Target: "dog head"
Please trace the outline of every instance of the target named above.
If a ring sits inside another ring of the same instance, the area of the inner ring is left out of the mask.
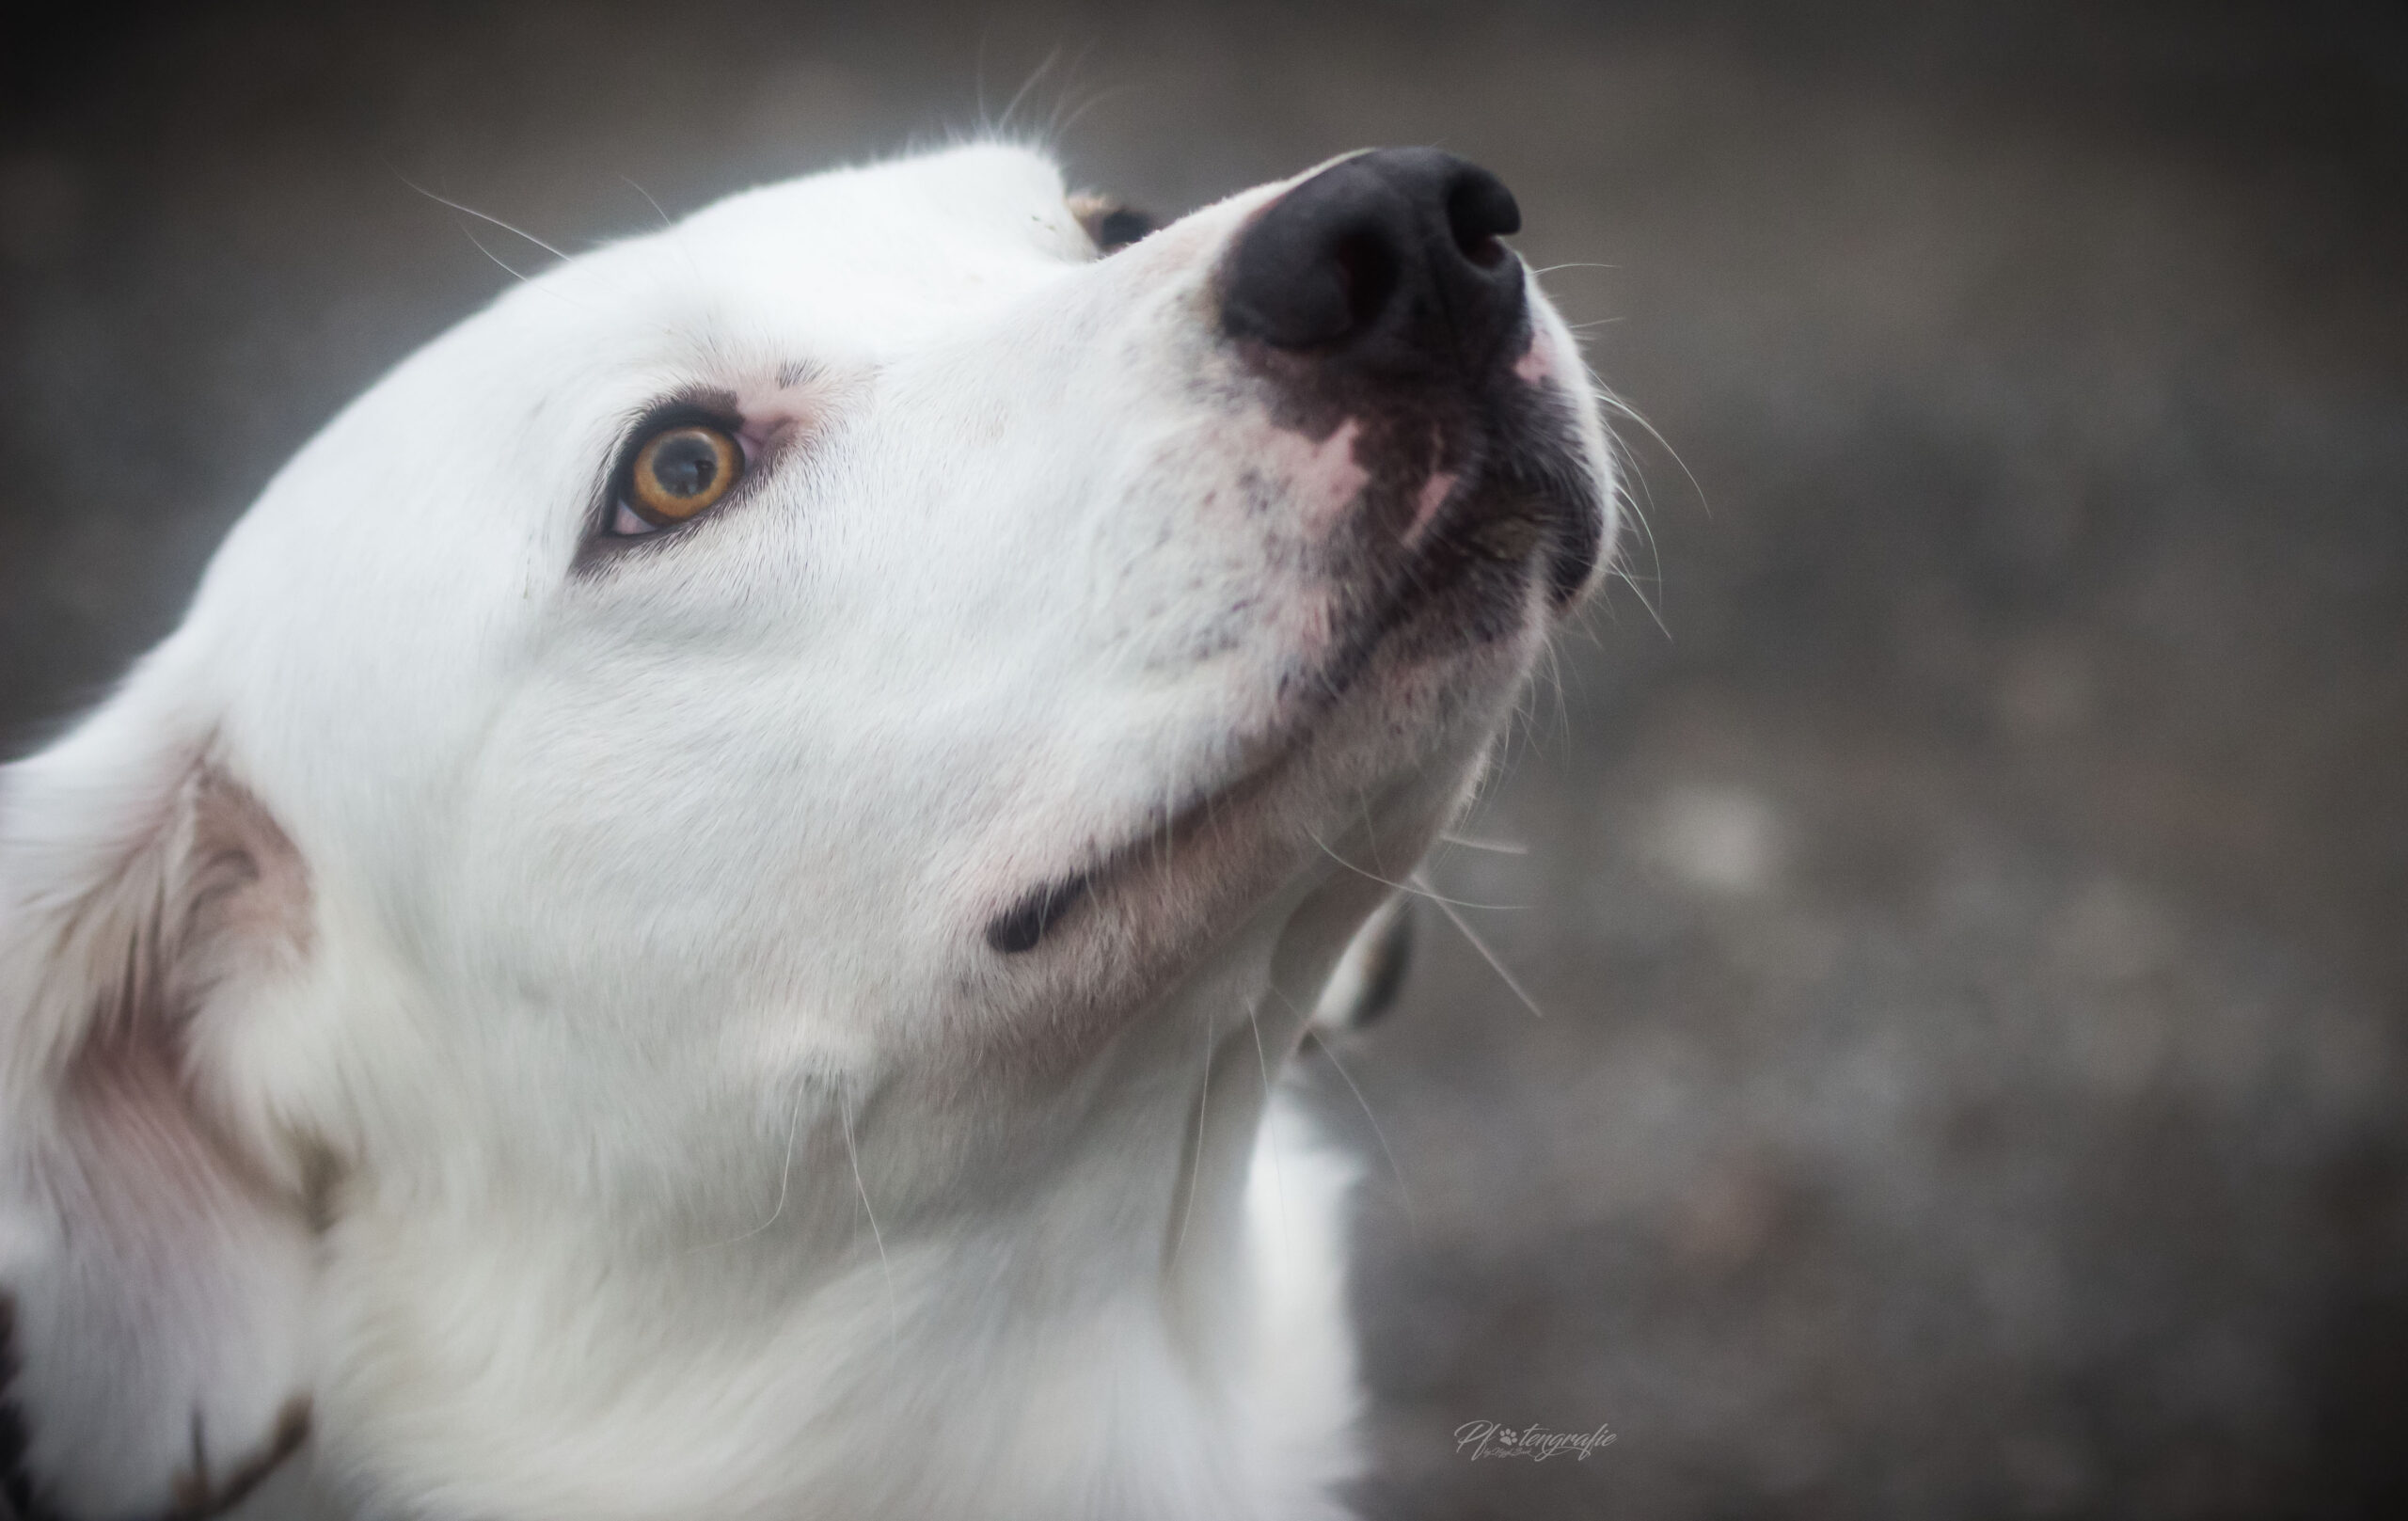
[[[428,1370],[376,1326],[372,1219],[604,1220],[614,1243],[698,1239],[759,1218],[765,1170],[838,1124],[905,1236],[916,1222],[1036,1190],[1097,1143],[1081,1123],[1250,1017],[1282,1047],[1346,938],[1459,805],[1550,626],[1595,578],[1613,539],[1611,463],[1571,335],[1506,246],[1518,213],[1493,177],[1432,151],[1372,152],[1239,196],[1149,234],[1066,193],[1054,166],[1023,149],[981,146],[753,191],[530,280],[407,360],[334,420],[274,481],[214,560],[187,620],[81,729],[0,776],[0,1283],[11,1296],[19,1501],[92,1517],[219,1505],[297,1439],[311,1395],[338,1386],[359,1413]]]

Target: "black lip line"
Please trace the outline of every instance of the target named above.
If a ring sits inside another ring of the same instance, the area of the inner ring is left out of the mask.
[[[1335,655],[1311,674],[1303,710],[1284,724],[1269,753],[1226,784],[1208,789],[1169,815],[1160,826],[1142,829],[1093,865],[1038,886],[989,922],[984,935],[990,947],[1006,955],[1031,950],[1089,895],[1099,879],[1117,874],[1144,853],[1157,853],[1174,848],[1206,823],[1216,811],[1256,794],[1307,742],[1323,718],[1350,691],[1384,638],[1408,616],[1414,597],[1404,594],[1423,589],[1412,577],[1400,577],[1382,599],[1380,616],[1365,621]]]
[[[1083,872],[1042,885],[990,920],[984,932],[987,943],[995,951],[1009,955],[1029,951],[1087,894],[1093,872]]]
[[[1287,727],[1286,737],[1276,742],[1271,753],[1227,784],[1206,791],[1173,813],[1159,827],[1141,830],[1093,865],[1037,887],[990,921],[984,934],[990,948],[1006,955],[1030,951],[1065,917],[1088,896],[1097,880],[1117,874],[1144,855],[1166,852],[1209,824],[1215,814],[1258,794],[1308,740],[1318,716],[1335,704],[1339,693],[1333,691],[1305,717]]]

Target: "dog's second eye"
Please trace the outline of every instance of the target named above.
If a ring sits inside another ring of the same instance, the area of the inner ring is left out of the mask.
[[[741,473],[744,462],[741,448],[726,432],[705,424],[687,423],[667,427],[644,441],[633,459],[614,531],[624,533],[647,531],[687,521],[724,498]]]
[[[1108,256],[1147,237],[1159,226],[1150,214],[1100,195],[1084,194],[1072,197],[1069,203],[1073,214],[1095,245],[1100,255]]]

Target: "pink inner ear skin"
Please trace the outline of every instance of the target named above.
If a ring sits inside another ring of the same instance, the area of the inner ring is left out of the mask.
[[[217,1148],[200,1132],[174,1071],[174,1057],[154,1031],[138,1028],[95,1041],[81,1054],[70,1077],[66,1121],[87,1208],[114,1240],[145,1245],[174,1233],[181,1224],[212,1213],[225,1187],[225,1165]],[[126,1268],[134,1274],[171,1271],[174,1263],[128,1258]]]
[[[248,789],[214,768],[204,769],[193,784],[190,860],[186,879],[182,953],[205,958],[214,971],[227,969],[232,963],[261,958],[288,965],[308,954],[312,937],[310,881],[306,862],[286,832]],[[201,990],[187,987],[187,996]]]

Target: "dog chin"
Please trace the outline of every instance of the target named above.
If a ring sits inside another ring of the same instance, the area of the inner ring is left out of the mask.
[[[1006,962],[1081,961],[1100,953],[1127,969],[1149,968],[1144,983],[1163,985],[1262,901],[1277,899],[1288,883],[1334,871],[1377,872],[1376,860],[1417,860],[1455,803],[1494,718],[1495,694],[1516,688],[1548,616],[1539,527],[1525,528],[1520,554],[1428,588],[1428,594],[1383,610],[1358,648],[1343,644],[1302,679],[1283,684],[1312,697],[1299,700],[1283,721],[1239,746],[1214,780],[1176,802],[1097,833],[1106,843],[1091,857],[1033,880],[990,909],[983,924],[984,949]],[[1124,987],[1121,997],[1142,1003],[1144,990]],[[1475,548],[1460,555],[1466,564],[1483,558]]]

